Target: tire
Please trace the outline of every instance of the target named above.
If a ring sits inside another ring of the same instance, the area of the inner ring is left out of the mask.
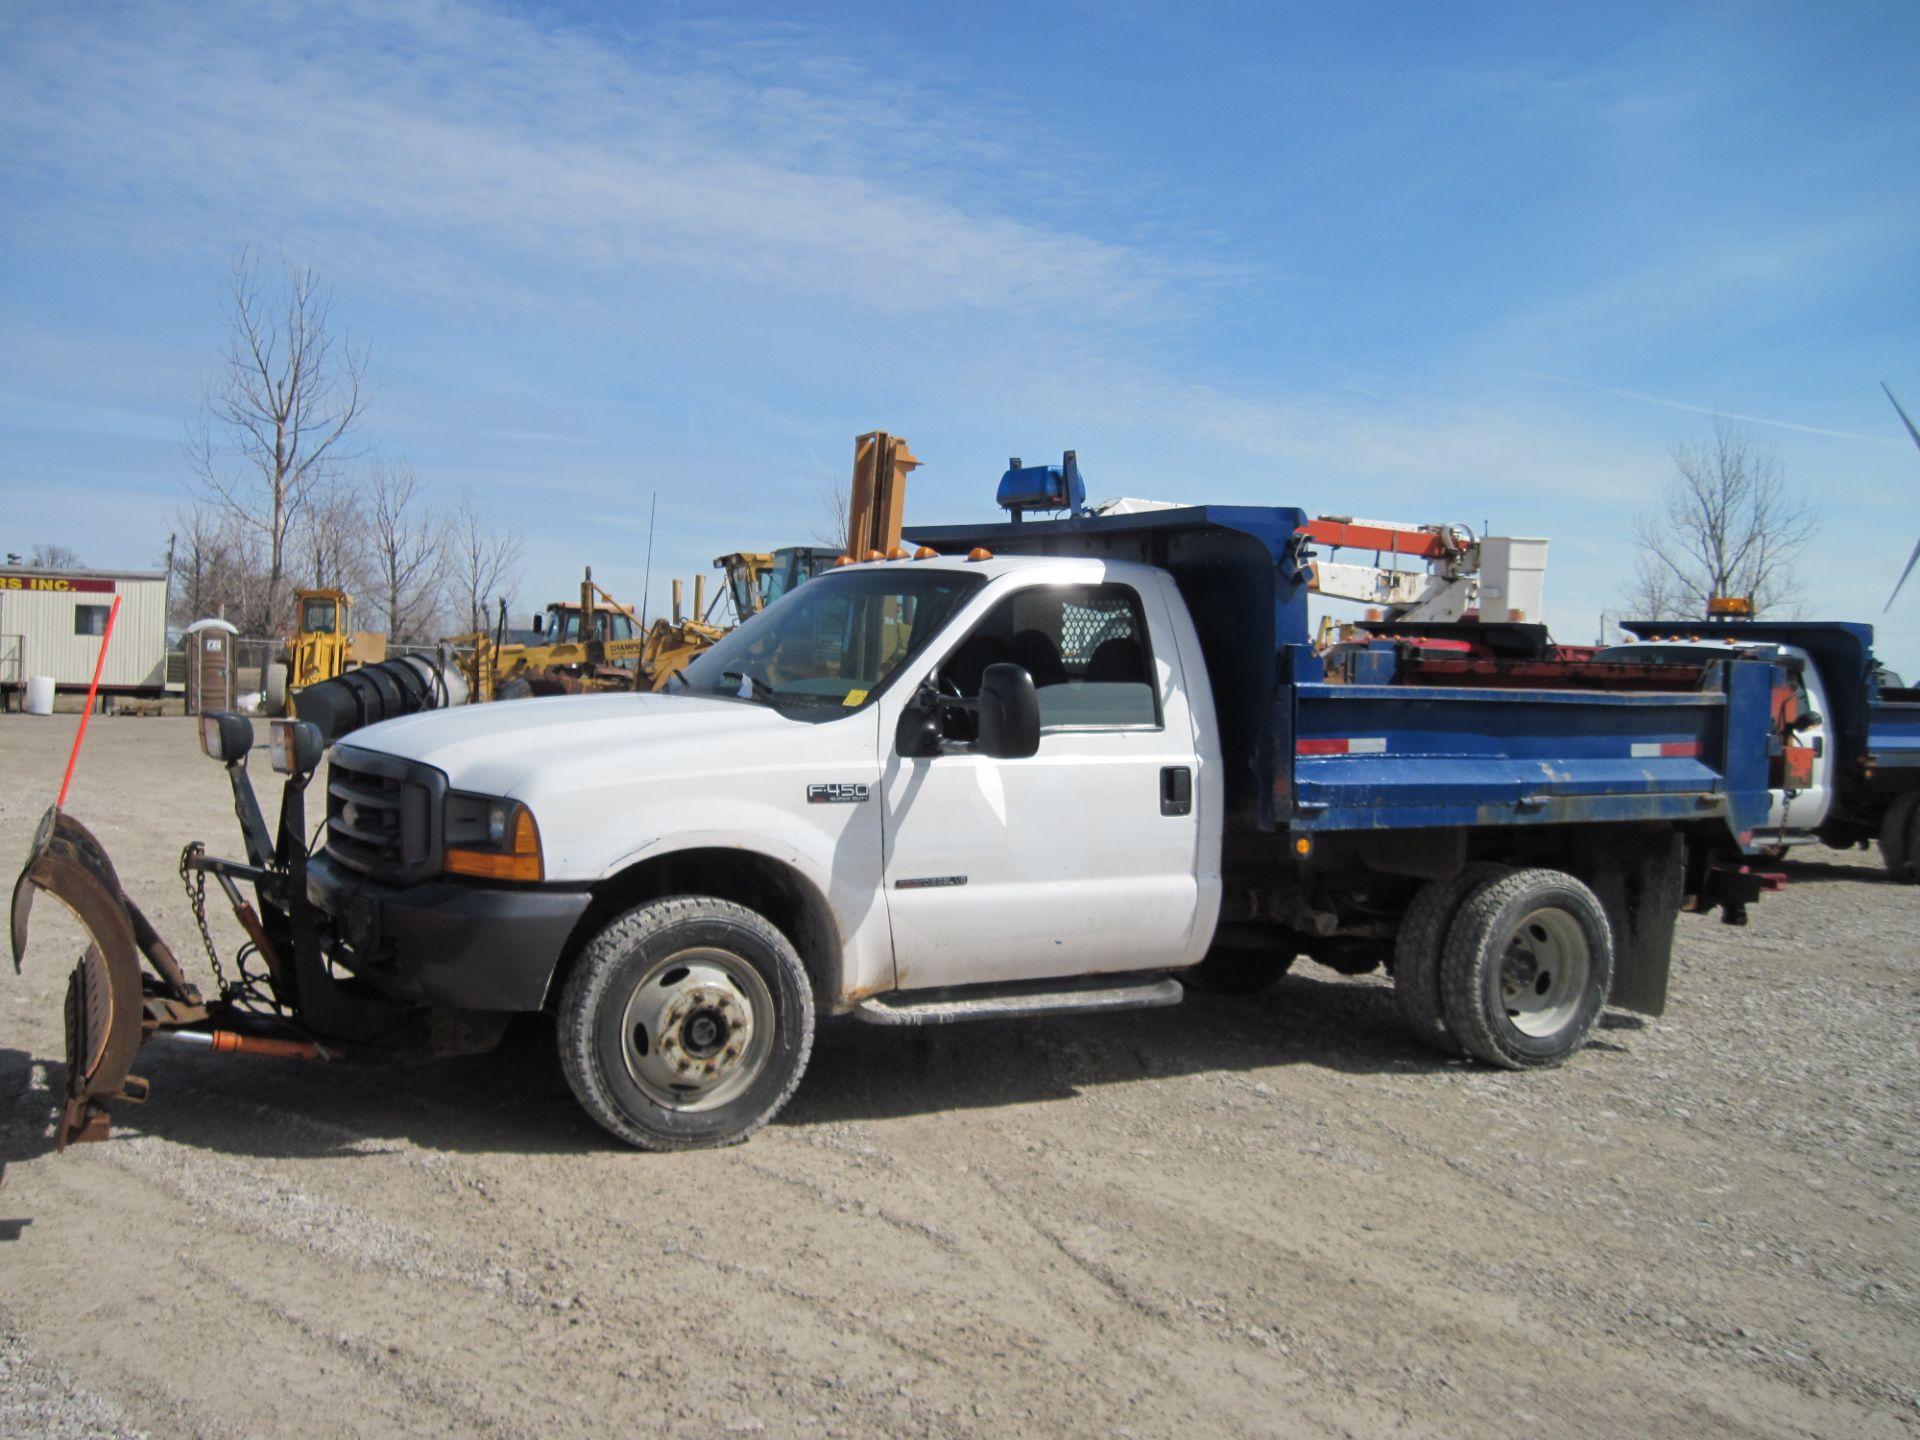
[[[645,904],[615,919],[589,943],[564,984],[556,1017],[561,1062],[571,1089],[594,1120],[629,1145],[648,1150],[682,1150],[740,1143],[777,1113],[796,1088],[808,1062],[814,1031],[813,995],[805,968],[787,938],[765,918],[737,904],[708,897],[677,896]]]
[[[289,684],[289,669],[285,663],[276,661],[268,665],[263,684],[266,715],[273,717],[282,717],[288,714]]]
[[[1894,797],[1884,814],[1878,840],[1881,856],[1887,873],[1896,880],[1905,883],[1920,881],[1920,867],[1916,867],[1916,841],[1920,841],[1920,792],[1906,792]]]
[[[1450,926],[1468,895],[1485,884],[1512,874],[1512,867],[1491,862],[1470,863],[1452,877],[1428,882],[1416,893],[1404,916],[1394,942],[1392,970],[1395,1001],[1403,1019],[1416,1038],[1443,1054],[1458,1056],[1466,1053],[1449,1028],[1441,998],[1440,973],[1441,957]]]
[[[1504,1069],[1558,1066],[1584,1045],[1599,1019],[1610,986],[1613,964],[1613,941],[1607,916],[1591,890],[1572,876],[1550,869],[1523,869],[1484,883],[1467,897],[1449,929],[1441,963],[1441,994],[1449,1029],[1468,1054]]]
[[[503,682],[496,688],[494,700],[503,701],[530,698],[535,694],[532,684],[524,678],[514,677]]]

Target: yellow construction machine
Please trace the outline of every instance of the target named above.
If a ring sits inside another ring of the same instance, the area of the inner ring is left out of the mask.
[[[637,615],[592,581],[590,567],[582,582],[579,602],[555,602],[536,620],[531,643],[507,639],[504,610],[494,633],[459,636],[445,642],[456,649],[473,701],[613,690],[657,690],[729,630],[711,623],[703,577],[695,577],[692,611],[684,612],[682,582],[672,581],[672,614],[645,627]],[[849,536],[843,553],[824,547],[784,547],[771,552],[737,552],[717,558],[738,623],[751,618],[794,587],[838,565],[873,559],[902,557],[901,534],[906,475],[920,464],[901,437],[874,432],[858,437],[849,506]]]
[[[907,474],[922,463],[912,456],[904,438],[883,432],[874,432],[858,437],[849,510],[849,535],[846,553],[837,563],[841,564],[906,557],[901,541]]]
[[[352,596],[331,587],[295,591],[295,628],[267,668],[263,680],[266,713],[277,717],[288,714],[298,690],[338,676],[350,667],[378,663],[386,658],[386,634],[375,632],[356,632],[351,628]]]
[[[738,622],[744,622],[800,584],[833,568],[843,552],[837,547],[783,547],[772,552],[740,552],[717,557],[712,564],[725,574],[726,591]]]
[[[556,601],[535,619],[533,641],[507,640],[504,609],[496,632],[456,636],[446,642],[456,651],[474,701],[550,695],[659,689],[694,657],[727,632],[704,621],[704,578],[696,579],[694,614],[683,616],[681,582],[674,581],[674,615],[644,628],[637,614],[594,582],[589,567],[584,574],[579,601]]]

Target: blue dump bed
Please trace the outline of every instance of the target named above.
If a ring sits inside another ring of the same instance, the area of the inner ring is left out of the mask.
[[[1863,764],[1869,773],[1899,771],[1909,774],[1920,769],[1920,689],[1879,690],[1868,706],[1866,751]]]
[[[915,528],[908,538],[949,552],[981,545],[999,554],[1078,555],[1149,562],[1172,573],[1196,622],[1213,686],[1226,766],[1230,827],[1314,832],[1644,821],[1720,822],[1743,845],[1765,817],[1774,665],[1759,660],[1714,667],[1717,689],[1685,694],[1330,684],[1309,642],[1304,512],[1286,507],[1207,507],[981,526]]]
[[[1575,691],[1406,689],[1387,686],[1300,684],[1293,689],[1289,734],[1277,735],[1276,754],[1291,755],[1292,825],[1307,830],[1693,820],[1725,814],[1734,832],[1753,829],[1766,815],[1766,762],[1772,666],[1744,663],[1728,668],[1725,691],[1687,694],[1584,693]],[[1734,747],[1730,763],[1728,737],[1742,732],[1760,737],[1760,743]],[[1276,767],[1275,787],[1286,783],[1285,767]]]
[[[1858,622],[1733,620],[1631,623],[1623,627],[1644,639],[1681,630],[1695,638],[1791,646],[1807,652],[1827,694],[1831,732],[1838,750],[1843,785],[1878,779],[1905,785],[1920,766],[1920,689],[1881,688],[1872,655],[1873,627]]]

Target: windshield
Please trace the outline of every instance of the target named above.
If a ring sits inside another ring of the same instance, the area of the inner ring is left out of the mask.
[[[765,572],[762,579],[762,594],[764,603],[770,605],[794,588],[796,567],[791,553],[776,556],[774,565]]]
[[[581,627],[581,611],[577,605],[554,605],[547,611],[546,635],[552,643],[578,643],[582,640]],[[600,640],[632,640],[634,633],[633,621],[626,614],[597,607],[595,614]]]
[[[335,629],[336,604],[332,599],[310,598],[304,602],[300,630],[311,633],[332,633]]]
[[[866,704],[910,656],[922,649],[981,582],[980,576],[945,570],[912,570],[898,563],[880,569],[838,572],[798,587],[697,658],[680,676],[685,690],[825,708],[850,709]]]
[[[752,617],[762,605],[762,598],[759,593],[759,574],[746,556],[731,557],[733,563],[727,567],[727,581],[735,614],[741,621]]]

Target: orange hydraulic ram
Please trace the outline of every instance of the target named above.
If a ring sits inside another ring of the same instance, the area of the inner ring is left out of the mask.
[[[314,1060],[333,1058],[322,1046],[311,1042],[252,1036],[230,1031],[200,1031],[176,1030],[164,1032],[172,1039],[205,1046],[217,1054],[247,1054],[272,1058]]]

